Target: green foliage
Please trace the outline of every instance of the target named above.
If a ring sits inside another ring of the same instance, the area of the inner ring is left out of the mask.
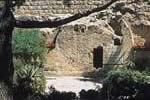
[[[22,29],[18,29],[16,30],[15,31],[13,35],[12,43],[13,47],[12,46],[14,57],[17,59],[21,59],[21,61],[25,64],[30,64],[34,62],[39,61],[40,61],[42,64],[45,59],[44,58],[44,53],[46,49],[44,45],[44,41],[42,37],[40,35],[38,30],[28,30]]]
[[[112,69],[108,74],[106,79],[105,79],[101,93],[103,97],[101,98],[106,98],[106,100],[140,100],[150,100],[148,99],[150,96],[150,74],[148,69],[147,71],[147,67],[144,63],[138,64],[141,62],[139,61],[135,61],[135,55],[134,57],[135,52],[132,48],[131,53],[127,60],[126,65],[126,66],[120,68],[120,67]]]
[[[139,72],[145,71],[149,72],[150,70],[150,68],[148,62],[148,58],[141,58],[137,59],[136,56],[137,55],[139,55],[137,53],[141,51],[142,50],[140,50],[133,48],[132,49],[130,53],[130,56],[128,57],[126,65],[128,66],[126,67],[131,69],[141,71]]]
[[[146,74],[148,73],[142,72],[142,73],[138,71],[125,68],[118,68],[113,70],[109,73],[109,74],[105,81],[104,82],[103,86],[102,93],[105,99],[106,98],[112,100],[131,100],[129,99],[136,100],[145,100],[147,99],[143,99],[147,97],[146,93],[150,92],[148,89],[150,89],[150,77]],[[142,95],[145,94],[145,96]]]
[[[43,73],[42,67],[41,69],[39,66],[35,65],[25,65],[24,67],[17,70],[16,72],[17,78],[17,82],[19,86],[20,87],[24,87],[24,89],[31,88],[32,91],[33,89],[33,91],[38,93],[40,92],[44,92],[45,88],[46,81],[44,76]]]
[[[83,89],[82,89],[79,94],[80,94],[80,98],[84,100],[84,99],[87,100],[100,100],[98,99],[99,97],[99,92],[95,90],[91,89],[87,91]]]
[[[47,97],[47,100],[75,100],[77,97],[75,93],[73,92],[62,92],[58,91],[52,86],[48,89],[50,89],[50,91]]]
[[[21,94],[22,92],[23,94],[27,92],[27,94],[34,91],[35,92],[43,92],[45,89],[45,84],[46,82],[45,77],[43,71],[43,64],[45,60],[45,52],[46,48],[44,45],[44,40],[41,35],[40,35],[38,30],[30,30],[20,29],[16,29],[13,35],[12,45],[14,57],[14,64],[15,70],[14,81],[17,85],[16,84],[16,88],[25,88],[21,90],[19,90]]]

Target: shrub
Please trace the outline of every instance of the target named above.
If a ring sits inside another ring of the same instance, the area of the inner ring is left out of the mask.
[[[43,64],[45,60],[45,54],[46,48],[44,45],[44,41],[38,30],[30,30],[20,29],[16,29],[14,34],[13,35],[12,45],[14,57],[14,62],[15,72],[14,79],[15,84],[14,89],[15,96],[17,96],[21,98],[21,96],[24,98],[34,93],[39,93],[44,91],[45,89],[45,84],[46,82],[45,77],[43,71]]]
[[[13,54],[16,59],[20,59],[21,60],[23,64],[29,64],[39,61],[37,62],[43,63],[43,62],[45,59],[44,55],[45,53],[46,48],[45,48],[44,44],[44,40],[41,35],[40,35],[38,30],[30,30],[20,29],[16,29],[13,35],[12,44]]]
[[[18,84],[15,84],[14,91],[15,100],[17,100],[18,97],[18,99],[21,98],[26,98],[35,94],[39,93],[39,94],[44,92],[45,88],[46,81],[44,76],[43,74],[43,70],[40,68],[36,66],[32,65],[27,65],[22,68],[17,70],[16,73],[17,78],[16,83]]]
[[[82,89],[79,94],[80,94],[80,99],[94,100],[97,100],[99,97],[99,92],[95,90],[89,89],[91,90],[86,91],[83,89]]]
[[[53,86],[49,88],[50,91],[47,97],[47,100],[75,100],[77,97],[75,93],[73,92],[63,92],[57,91]]]
[[[137,58],[139,59],[135,58],[140,54],[141,57],[143,55],[141,55],[144,49],[138,48],[132,48],[130,52],[130,55],[126,61],[127,68],[134,69],[132,70],[137,70],[141,72],[145,71],[149,72],[150,70],[149,63],[149,59],[145,57],[146,58],[140,57]]]
[[[45,88],[45,81],[46,83],[45,78],[43,75],[43,70],[35,65],[27,65],[25,66],[23,67],[25,68],[20,69],[16,72],[17,76],[17,82],[20,86],[25,87],[27,87],[25,86],[32,88],[30,89],[34,90],[34,92],[44,92]]]
[[[112,70],[109,74],[105,81],[104,82],[103,87],[101,92],[103,97],[104,98],[112,100],[147,100],[149,99],[145,99],[150,96],[149,92],[150,94],[150,86],[149,82],[150,84],[150,79],[147,75],[147,74],[139,72],[140,71],[137,71],[125,68],[119,68]],[[144,93],[145,95],[143,96]],[[145,94],[149,94],[149,95],[148,95]]]

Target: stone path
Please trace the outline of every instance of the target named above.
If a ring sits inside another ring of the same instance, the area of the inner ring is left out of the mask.
[[[102,84],[97,82],[92,81],[90,78],[78,77],[70,77],[64,76],[66,77],[49,77],[47,78],[46,91],[46,92],[50,91],[48,89],[48,87],[53,86],[57,89],[56,90],[69,92],[70,91],[74,92],[78,95],[79,92],[83,89],[87,90],[91,89],[102,88]]]

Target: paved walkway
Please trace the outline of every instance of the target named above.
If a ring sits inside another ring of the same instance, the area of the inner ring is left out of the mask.
[[[47,78],[46,91],[47,93],[49,90],[48,91],[48,87],[53,86],[57,89],[56,90],[69,92],[70,91],[74,92],[78,95],[79,92],[83,89],[87,90],[91,89],[102,88],[102,84],[101,84],[97,82],[92,81],[90,78],[78,77],[70,77],[64,76],[66,77],[49,77]]]

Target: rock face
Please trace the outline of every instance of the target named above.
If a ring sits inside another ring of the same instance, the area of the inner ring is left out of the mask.
[[[62,57],[64,63],[61,62],[60,66],[66,66],[66,64],[70,64],[69,65],[74,68],[71,68],[80,71],[91,70],[93,65],[93,50],[99,46],[102,46],[103,48],[103,54],[105,59],[108,59],[108,52],[113,48],[114,42],[113,37],[115,36],[113,31],[109,24],[104,21],[102,21],[90,22],[89,18],[85,18],[81,20],[81,22],[76,21],[78,22],[71,23],[60,28],[61,32],[59,34],[57,41],[56,48],[53,50],[48,54],[49,56],[54,54],[55,53],[60,53],[61,56],[58,57]],[[55,28],[49,36],[49,39],[53,39],[58,30],[56,29]],[[66,70],[66,71],[69,70],[68,66]],[[57,61],[55,62],[59,63],[59,61]],[[50,40],[48,41],[53,41],[51,40]]]
[[[51,51],[48,55],[47,64],[47,66],[52,67],[53,65],[53,71],[66,71],[67,73],[77,71],[81,71],[81,72],[93,70],[96,65],[94,64],[95,60],[97,60],[96,64],[103,63],[101,64],[111,65],[124,64],[125,59],[127,58],[130,50],[132,46],[132,39],[131,35],[132,33],[129,27],[125,21],[123,19],[120,25],[121,28],[120,31],[123,36],[116,35],[113,29],[107,22],[103,20],[99,20],[93,21],[93,19],[91,18],[84,18],[82,19],[77,21],[66,25],[59,28],[61,31],[58,36],[56,44],[56,48]],[[52,29],[53,30],[47,30],[47,34],[48,36],[47,41],[51,42],[58,31],[58,29]],[[102,51],[98,52],[102,54],[102,58],[100,58],[99,54],[95,55],[94,50],[99,47],[100,46],[102,47]],[[46,32],[46,28],[41,30],[42,31]],[[99,67],[103,67],[101,66],[99,65]],[[96,59],[93,58],[95,57]]]
[[[94,63],[94,57],[97,56],[98,62],[99,63],[102,61],[104,65],[102,66],[108,66],[108,65],[112,66],[120,64],[124,65],[126,62],[129,57],[130,59],[131,49],[136,45],[142,45],[144,49],[145,48],[149,48],[150,42],[150,19],[149,14],[150,16],[149,9],[150,10],[146,3],[141,2],[129,3],[125,1],[120,1],[115,4],[109,9],[92,15],[86,18],[83,18],[74,22],[70,23],[59,28],[61,31],[57,39],[57,44],[55,49],[51,51],[48,55],[48,59],[50,59],[47,64],[51,62],[55,63],[55,70],[62,70],[70,72],[71,71],[89,71],[93,69]],[[47,40],[51,42],[58,30],[58,28],[45,32],[49,34],[49,38]],[[103,52],[101,52],[103,57],[102,60],[99,55],[94,55],[94,49],[95,49],[100,46],[101,46]],[[147,55],[148,63],[150,60],[150,55],[146,52],[142,51],[144,52],[141,52],[137,53],[137,58],[146,59],[144,58],[146,57],[143,58],[142,55]],[[44,30],[46,29],[41,29]]]
[[[65,71],[70,74],[74,71],[82,71],[80,72],[94,70],[93,66],[98,66],[94,64],[97,64],[101,67],[103,67],[99,65],[104,64],[104,66],[124,65],[130,56],[130,52],[132,48],[144,48],[140,50],[142,50],[146,48],[150,48],[150,5],[142,0],[138,0],[134,2],[134,0],[124,0],[114,3],[110,8],[98,13],[95,13],[86,18],[82,18],[78,20],[57,28],[53,29],[41,29],[41,31],[45,37],[47,42],[51,42],[59,30],[59,33],[56,44],[56,48],[49,52],[47,56],[47,61],[46,66],[48,66],[51,71]],[[82,4],[82,2],[88,3],[87,8],[88,8],[91,2],[87,2],[87,0],[71,0],[71,3],[77,3]],[[143,51],[143,52],[138,54],[138,58],[143,58],[142,55],[147,55],[148,62],[150,62],[150,55]],[[67,12],[62,14],[71,13],[76,13],[77,8],[69,8]],[[47,5],[55,1],[44,1],[40,1]],[[51,12],[56,8],[42,8],[45,9],[50,9]],[[106,3],[106,1],[102,3],[102,1],[96,1],[101,4]],[[25,3],[26,6],[28,6],[32,3]],[[56,12],[53,14],[61,14],[63,13]],[[95,4],[96,0],[94,0],[92,6]],[[33,8],[40,11],[32,6],[29,8]],[[24,6],[20,9],[26,9]],[[66,9],[60,9],[66,12]],[[17,14],[21,14],[18,10]],[[36,3],[32,5],[39,5]],[[85,7],[80,5],[79,7]],[[98,54],[94,53],[98,51]],[[100,46],[101,50],[98,49]],[[40,13],[36,15],[41,15]],[[74,7],[75,5],[70,6]],[[47,14],[48,12],[44,12]],[[95,59],[97,59],[95,63]],[[31,14],[33,13],[28,13]],[[37,14],[32,14],[35,15]]]

